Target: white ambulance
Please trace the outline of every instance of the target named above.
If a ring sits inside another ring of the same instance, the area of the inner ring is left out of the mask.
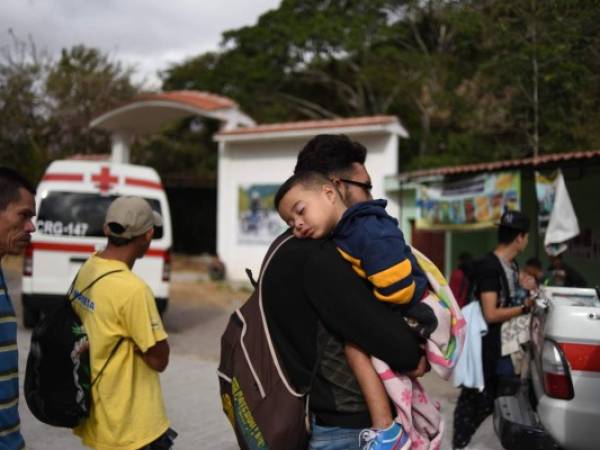
[[[169,294],[170,268],[170,251],[172,243],[172,231],[168,201],[160,179],[155,170],[148,167],[108,162],[72,160],[62,160],[51,163],[37,188],[36,198],[37,212],[36,222],[37,230],[33,235],[24,257],[22,286],[23,319],[25,327],[31,327],[38,321],[40,310],[48,308],[63,298],[79,268],[93,252],[103,249],[107,242],[102,230],[106,211],[110,203],[118,196],[132,195],[146,198],[154,210],[162,214],[164,226],[156,230],[152,243],[146,255],[135,263],[133,271],[146,281],[154,293],[159,311],[163,312],[167,306]]]

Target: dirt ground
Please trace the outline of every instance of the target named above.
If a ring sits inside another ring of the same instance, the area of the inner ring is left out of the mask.
[[[220,338],[231,312],[243,303],[251,293],[246,285],[236,286],[220,281],[211,281],[206,274],[206,265],[191,258],[178,256],[174,258],[173,273],[169,306],[163,318],[171,346],[176,352],[193,354],[203,359],[217,361],[219,356]]]

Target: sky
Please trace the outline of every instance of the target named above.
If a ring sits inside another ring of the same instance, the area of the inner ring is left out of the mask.
[[[21,41],[31,37],[39,50],[45,50],[52,55],[58,55],[61,49],[80,44],[101,49],[114,60],[135,68],[134,80],[141,83],[148,89],[160,89],[160,82],[156,72],[174,63],[181,63],[187,58],[212,50],[217,50],[223,31],[255,24],[260,15],[279,6],[281,0],[0,0],[0,49],[11,44],[10,29]]]

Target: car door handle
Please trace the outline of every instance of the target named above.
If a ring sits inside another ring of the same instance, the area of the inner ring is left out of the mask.
[[[591,312],[588,314],[588,318],[592,320],[600,320],[600,314]]]

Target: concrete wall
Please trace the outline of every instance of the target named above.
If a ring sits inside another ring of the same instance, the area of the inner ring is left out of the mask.
[[[217,254],[225,263],[228,279],[235,281],[246,280],[245,268],[250,268],[257,275],[268,244],[238,243],[238,189],[240,185],[251,184],[279,184],[292,174],[298,152],[310,138],[302,136],[264,141],[220,142],[219,147],[217,216]],[[378,198],[384,197],[384,176],[396,174],[398,166],[398,136],[388,132],[373,134],[348,134],[351,139],[361,142],[368,150],[366,165],[373,182],[373,197]],[[398,203],[391,200],[388,210],[395,217],[398,213]]]

